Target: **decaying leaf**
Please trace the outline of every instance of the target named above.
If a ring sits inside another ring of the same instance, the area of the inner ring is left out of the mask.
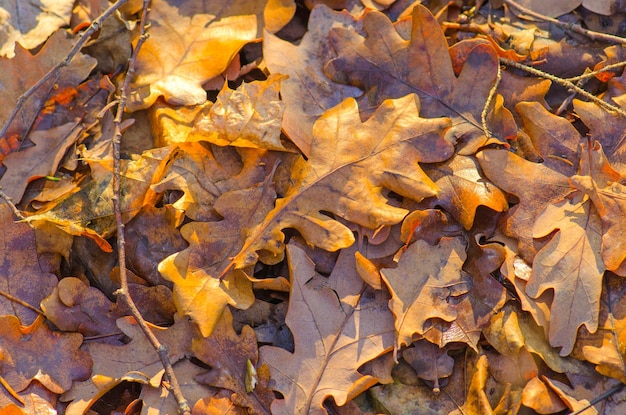
[[[291,183],[283,198],[277,200],[275,208],[250,232],[242,249],[233,259],[235,267],[243,267],[256,263],[258,250],[265,250],[272,254],[264,257],[265,261],[278,262],[283,254],[284,228],[292,227],[298,230],[309,243],[332,252],[350,246],[354,241],[354,236],[348,228],[322,212],[331,212],[345,219],[371,229],[400,222],[408,211],[388,204],[383,192],[383,187],[414,200],[437,194],[438,188],[419,167],[418,162],[434,162],[444,160],[451,155],[452,146],[442,138],[443,129],[450,124],[448,119],[419,119],[419,108],[414,94],[399,99],[385,101],[365,123],[361,122],[356,101],[348,99],[325,113],[315,124],[312,152],[308,161],[300,160],[292,168]]]
[[[374,377],[361,375],[356,370],[359,366],[391,349],[393,344],[393,328],[392,317],[385,305],[386,299],[379,293],[368,292],[364,283],[354,269],[354,254],[344,250],[330,278],[323,277],[315,272],[313,263],[299,247],[288,245],[287,250],[292,282],[291,299],[286,321],[294,336],[295,346],[294,354],[277,347],[265,346],[260,349],[260,363],[269,365],[271,378],[270,387],[283,395],[284,399],[275,400],[271,407],[273,414],[306,415],[327,414],[322,403],[331,396],[340,407],[377,381]]]

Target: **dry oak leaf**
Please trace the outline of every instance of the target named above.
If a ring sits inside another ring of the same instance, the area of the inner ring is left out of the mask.
[[[617,379],[622,382],[626,382],[626,287],[623,283],[623,279],[607,272],[604,282],[604,289],[602,293],[598,330],[594,333],[590,333],[584,326],[580,329],[574,351],[574,356],[588,361],[596,365],[596,369],[600,374]]]
[[[56,276],[43,270],[38,256],[35,233],[26,223],[15,223],[12,211],[4,202],[0,207],[0,222],[2,229],[0,236],[0,290],[35,307],[48,295],[52,292],[57,282]],[[0,315],[13,315],[19,318],[22,324],[31,324],[38,315],[35,311],[18,304],[4,296],[0,296]]]
[[[36,226],[39,221],[45,221],[53,224],[70,235],[86,236],[92,239],[106,252],[111,252],[112,248],[104,238],[110,237],[116,230],[112,201],[114,196],[112,183],[113,179],[113,172],[112,158],[96,159],[89,160],[91,171],[91,178],[80,184],[80,190],[69,195],[47,206],[35,215],[29,216],[26,220]],[[173,149],[166,147],[145,151],[142,155],[132,155],[130,160],[122,160],[121,171],[121,179],[122,199],[121,204],[122,216],[125,223],[138,214],[144,205],[154,204],[158,195],[149,187],[155,182],[160,180],[167,165],[169,154]]]
[[[69,24],[74,2],[73,0],[43,0],[39,2],[26,2],[18,0],[3,0],[0,4],[0,56],[13,57],[16,41],[25,49],[34,49],[41,44],[58,29]]]
[[[602,145],[596,141],[592,144],[587,142],[580,145],[584,156],[581,159],[578,175],[573,176],[570,180],[573,187],[588,195],[592,201],[602,220],[602,258],[607,269],[621,276],[626,276],[626,240],[624,236],[626,232],[626,186],[624,185],[626,178],[612,167],[604,154]]]
[[[21,151],[13,152],[3,159],[3,164],[8,168],[0,180],[0,186],[10,198],[16,202],[21,200],[29,182],[48,175],[53,177],[68,148],[73,147],[84,129],[79,124],[72,122],[58,127],[43,131],[35,131],[29,134],[29,139],[35,144]]]
[[[182,393],[185,398],[194,409],[192,415],[205,415],[201,412],[196,412],[195,407],[198,403],[208,396],[212,396],[217,392],[212,388],[199,383],[194,379],[200,373],[205,371],[205,369],[193,363],[188,359],[184,359],[173,365],[173,369],[177,378]],[[143,408],[148,408],[147,413],[151,415],[165,415],[178,413],[179,407],[170,387],[166,383],[162,383],[156,388],[141,387],[141,392],[138,399],[143,401]],[[227,415],[223,413],[220,415]]]
[[[467,230],[472,229],[477,208],[482,205],[488,207],[497,212],[502,212],[508,209],[508,203],[503,192],[484,178],[476,161],[473,157],[457,155],[444,162],[426,166],[424,170],[440,189],[439,194],[433,198],[430,204],[442,207]]]
[[[286,190],[283,198],[276,200],[276,206],[258,226],[251,230],[242,249],[233,259],[233,264],[238,268],[254,264],[258,258],[257,251],[264,250],[268,253],[261,261],[279,262],[283,256],[284,228],[296,228],[309,243],[330,252],[350,246],[355,240],[351,229],[321,212],[330,212],[344,219],[371,229],[399,223],[408,212],[404,209],[391,206],[383,194],[383,187],[398,194],[418,201],[425,197],[436,195],[439,190],[422,170],[417,162],[435,162],[447,159],[453,152],[453,146],[442,137],[450,119],[423,119],[418,116],[419,107],[414,94],[402,98],[385,101],[367,121],[362,122],[355,99],[350,98],[328,111],[315,123],[310,158],[306,161],[301,158],[291,169],[291,184]]]
[[[264,152],[254,149],[236,149],[232,147],[226,147],[222,148],[215,145],[206,145],[196,142],[178,144],[171,153],[167,170],[161,180],[153,185],[151,189],[159,194],[168,191],[178,191],[184,193],[171,206],[183,212],[189,219],[205,222],[219,220],[223,217],[215,210],[214,205],[217,198],[229,191],[250,187],[264,180],[266,172],[263,166],[268,161],[264,159]]]
[[[51,294],[41,301],[41,308],[44,312],[46,317],[60,330],[68,332],[78,332],[85,336],[110,335],[118,331],[115,320],[123,315],[115,303],[111,302],[98,288],[90,287],[78,278],[67,277],[59,281],[58,285]]]
[[[285,109],[282,127],[289,139],[308,157],[311,150],[312,131],[314,123],[325,111],[341,102],[346,98],[359,96],[362,92],[357,88],[332,82],[325,74],[323,68],[327,61],[335,57],[329,42],[328,34],[332,27],[342,27],[357,31],[361,31],[361,22],[355,20],[353,16],[345,10],[341,12],[334,11],[323,5],[314,8],[309,16],[308,29],[299,44],[295,45],[269,33],[264,33],[263,48],[263,56],[271,73],[280,73],[290,76],[281,83],[281,96],[285,105]]]
[[[429,385],[432,385],[434,393],[440,393],[439,379],[451,377],[454,367],[454,359],[448,355],[448,350],[444,348],[440,348],[436,345],[426,340],[421,340],[414,343],[414,347],[403,350],[402,354],[402,358],[413,367],[419,378],[429,381]]]
[[[447,41],[436,19],[423,5],[417,5],[413,10],[413,23],[410,40],[403,39],[386,16],[378,12],[369,12],[363,19],[363,26],[369,37],[365,38],[353,31],[343,28],[332,28],[330,35],[331,42],[338,56],[327,64],[326,71],[331,79],[341,83],[361,87],[365,92],[359,99],[359,106],[364,113],[369,113],[385,99],[403,96],[409,93],[416,93],[422,101],[422,115],[426,117],[448,116],[452,119],[455,137],[462,139],[468,146],[463,154],[472,154],[481,145],[488,141],[482,130],[481,113],[490,91],[495,83],[498,71],[498,57],[492,46],[484,41],[466,40],[477,44],[466,57],[459,75],[455,75]],[[492,115],[500,126],[492,133],[503,140],[517,128],[509,111],[501,107],[499,113]]]
[[[288,77],[272,73],[267,80],[244,83],[235,90],[231,90],[226,83],[218,95],[215,102],[198,116],[188,138],[188,141],[207,141],[222,146],[248,147],[284,151],[285,149],[280,140],[281,124],[284,108],[284,104],[279,98],[280,82]]]
[[[269,407],[274,397],[273,393],[266,389],[267,385],[256,385],[252,391],[247,391],[246,378],[247,372],[246,368],[248,360],[256,369],[258,361],[257,341],[254,329],[247,325],[242,328],[240,336],[233,329],[233,318],[229,308],[225,308],[221,318],[212,334],[205,338],[194,338],[192,345],[193,355],[211,367],[211,371],[200,374],[195,378],[198,382],[218,388],[228,389],[233,392],[230,400],[239,407],[247,408],[249,414],[269,415]]]
[[[128,105],[128,109],[132,111],[148,108],[162,95],[169,104],[180,105],[199,105],[208,99],[202,84],[224,72],[235,56],[243,46],[257,38],[257,17],[253,14],[222,15],[222,10],[215,10],[218,14],[212,14],[211,9],[219,8],[224,3],[213,2],[206,5],[201,0],[153,0],[151,4],[150,18],[152,23],[149,31],[150,35],[138,54],[136,66],[136,75],[132,82]]]
[[[443,237],[434,247],[422,240],[418,240],[408,247],[400,259],[397,268],[384,268],[379,271],[392,296],[388,306],[394,314],[398,348],[410,345],[418,335],[423,335],[428,328],[427,322],[432,319],[439,319],[449,323],[457,319],[456,298],[466,293],[471,289],[471,278],[461,270],[466,257],[464,240],[460,237],[451,238]]]
[[[353,248],[341,252],[334,270],[328,279],[316,273],[314,264],[301,248],[290,244],[286,248],[292,282],[292,287],[286,321],[294,337],[294,353],[275,346],[264,346],[260,348],[260,363],[269,365],[271,378],[269,387],[281,393],[285,399],[276,399],[271,406],[272,415],[317,415],[326,414],[323,404],[327,398],[333,397],[336,404],[341,406],[376,383],[376,378],[361,375],[357,370],[360,366],[390,350],[393,346],[393,317],[385,305],[387,298],[381,291],[372,292],[356,273]]]
[[[74,381],[83,381],[88,378],[91,372],[92,361],[88,353],[79,349],[84,338],[78,333],[64,333],[52,332],[45,324],[43,318],[38,319],[29,327],[21,326],[18,317],[7,315],[0,317],[0,349],[2,353],[2,365],[0,369],[0,375],[14,391],[21,392],[34,380],[38,381],[51,391],[57,394],[61,394],[69,389]]]
[[[566,176],[541,164],[528,161],[507,150],[495,149],[487,149],[481,151],[476,155],[485,176],[501,190],[513,194],[519,198],[519,203],[508,211],[501,228],[505,234],[518,240],[518,252],[523,259],[530,263],[536,252],[535,242],[533,238],[531,225],[539,214],[550,202],[560,199],[572,191]]]
[[[91,405],[100,397],[124,380],[137,381],[157,387],[161,382],[164,371],[160,358],[148,340],[132,317],[124,317],[117,320],[117,327],[132,340],[128,343],[122,346],[99,343],[85,343],[82,349],[90,355],[93,360],[92,378],[79,382],[75,382],[71,389],[62,395],[61,401],[71,401],[65,412],[68,415],[84,414]],[[191,355],[191,340],[194,334],[193,327],[187,319],[177,319],[172,327],[164,328],[155,326],[151,327],[158,340],[168,347],[169,360],[173,364],[184,358]]]
[[[38,53],[34,56],[28,51],[18,45],[16,49],[16,55],[13,59],[0,58],[0,100],[5,103],[0,110],[0,125],[4,125],[13,109],[18,98],[38,81],[65,56],[72,46],[72,42],[63,31],[57,31],[47,41]],[[40,86],[37,90],[22,107],[21,111],[7,131],[7,135],[16,134],[21,138],[28,132],[35,116],[39,111],[53,89],[53,82],[51,80]],[[59,88],[68,87],[75,87],[87,77],[96,64],[96,60],[79,52],[61,73],[60,77],[55,83]],[[23,68],[28,68],[27,72]]]
[[[158,268],[163,277],[174,283],[174,300],[180,314],[189,315],[198,326],[203,337],[209,336],[220,319],[227,303],[239,308],[247,308],[255,301],[251,283],[244,270],[227,270],[230,259],[243,246],[246,230],[261,222],[272,208],[276,196],[272,186],[262,183],[247,189],[229,191],[222,195],[215,201],[214,209],[225,218],[221,221],[205,222],[191,222],[181,227],[181,234],[190,244],[187,249],[169,256],[160,263]],[[224,273],[223,279],[218,278]]]
[[[533,236],[537,238],[545,237],[558,230],[551,239],[536,255],[533,262],[531,275],[526,287],[526,292],[535,299],[548,289],[553,289],[553,297],[549,327],[549,342],[554,347],[562,347],[560,354],[565,357],[571,353],[580,326],[584,324],[591,333],[598,329],[598,317],[602,284],[602,276],[605,270],[605,266],[600,255],[601,250],[602,224],[596,210],[587,196],[577,192],[569,198],[548,206],[537,218],[533,227]]]

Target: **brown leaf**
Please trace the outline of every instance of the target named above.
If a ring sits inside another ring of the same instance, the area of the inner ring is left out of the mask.
[[[96,288],[88,286],[78,278],[68,277],[62,279],[52,293],[41,301],[41,307],[48,319],[58,328],[63,331],[80,333],[84,336],[110,335],[119,332],[114,321],[122,315],[116,304],[112,303],[102,292]]]
[[[82,342],[82,335],[74,333],[59,333],[50,331],[41,318],[35,321],[30,327],[22,327],[18,318],[10,315],[0,316],[0,346],[2,350],[2,366],[0,370],[0,376],[17,392],[24,390],[32,380],[38,380],[48,389],[58,395],[70,389],[73,381],[83,381],[90,376],[92,362],[90,356],[79,348]]]
[[[209,336],[219,320],[227,303],[239,308],[247,308],[255,301],[251,283],[244,270],[228,270],[229,258],[242,247],[246,230],[260,222],[270,210],[275,197],[273,188],[262,183],[247,189],[229,191],[219,197],[214,204],[215,211],[223,216],[224,220],[212,222],[191,222],[181,227],[181,235],[191,244],[188,248],[180,252],[169,256],[160,263],[158,268],[163,277],[174,283],[174,299],[180,314],[190,315],[199,328],[204,338]],[[222,273],[226,273],[223,279],[219,278]]]
[[[237,405],[248,409],[248,414],[269,415],[269,406],[273,399],[273,393],[266,389],[267,385],[256,385],[253,391],[248,392],[246,386],[246,366],[248,360],[256,368],[258,360],[257,340],[253,329],[249,326],[244,326],[240,335],[236,334],[232,325],[233,319],[230,310],[226,308],[210,337],[193,340],[192,349],[196,357],[211,367],[211,371],[200,374],[195,378],[200,382],[214,387],[228,389],[233,392],[231,399]]]
[[[83,350],[87,352],[93,360],[93,374],[92,378],[74,384],[71,389],[62,396],[62,401],[71,401],[66,410],[67,415],[82,414],[100,397],[124,380],[147,383],[156,387],[160,384],[163,373],[163,366],[155,350],[132,317],[125,317],[117,320],[117,327],[132,340],[128,344],[121,346],[112,345],[101,343],[88,343],[83,346]],[[161,343],[165,344],[168,348],[169,360],[173,364],[187,356],[191,355],[191,339],[193,335],[193,329],[188,320],[176,320],[173,326],[167,328],[151,327],[154,333]]]
[[[63,31],[57,31],[46,43],[40,51],[34,56],[20,46],[16,46],[16,56],[12,59],[0,59],[0,100],[5,103],[0,109],[0,124],[4,124],[12,110],[18,98],[45,75],[47,71],[57,64],[60,56],[65,56],[72,46],[72,42]],[[24,105],[15,120],[7,131],[7,135],[17,134],[21,140],[26,134],[39,111],[53,89],[53,82],[49,81],[41,85],[38,89]],[[74,87],[86,78],[95,65],[95,60],[89,56],[78,53],[63,72],[55,84],[60,88],[69,86]],[[28,71],[23,70],[28,67]]]
[[[578,329],[583,323],[592,333],[597,329],[602,277],[605,267],[600,257],[602,231],[600,219],[589,199],[580,195],[576,195],[570,200],[564,200],[548,206],[538,217],[533,228],[533,236],[537,238],[547,236],[554,230],[558,230],[549,243],[540,250],[535,257],[531,276],[526,287],[526,292],[535,299],[548,289],[554,289],[554,297],[551,308],[549,335],[550,344],[555,347],[562,347],[560,354],[566,357],[572,350]]]
[[[280,140],[281,124],[284,107],[283,102],[279,100],[279,90],[281,81],[288,77],[274,74],[265,81],[257,81],[248,84],[244,83],[234,91],[225,84],[218,95],[215,103],[197,117],[193,128],[187,141],[207,141],[222,146],[248,147],[284,151],[285,149]]]
[[[354,269],[354,252],[343,251],[333,272],[328,279],[315,272],[314,265],[300,248],[288,244],[287,253],[293,282],[286,322],[292,331],[295,342],[295,352],[291,353],[278,347],[265,346],[260,349],[260,363],[269,365],[271,377],[270,388],[280,392],[285,399],[275,400],[271,407],[273,414],[310,415],[324,414],[323,401],[332,396],[339,407],[377,382],[375,378],[360,375],[356,369],[364,363],[390,350],[393,344],[392,316],[384,305],[386,301],[381,294],[368,291]]]
[[[257,19],[255,15],[221,15],[217,1],[208,6],[197,0],[179,1],[154,0],[151,4],[150,18],[152,22],[150,36],[142,47],[137,59],[136,70],[137,76],[133,79],[131,96],[127,106],[130,110],[145,109],[152,105],[159,96],[163,96],[168,103],[176,105],[196,105],[206,102],[206,93],[201,84],[225,71],[232,59],[246,43],[253,41],[257,36]]]
[[[308,162],[301,159],[291,168],[290,186],[286,190],[283,198],[277,200],[275,209],[249,233],[244,247],[232,260],[237,268],[254,264],[258,257],[256,251],[265,250],[272,254],[265,257],[264,261],[278,262],[282,259],[284,235],[281,230],[290,227],[297,229],[309,243],[329,251],[333,251],[350,246],[354,241],[354,236],[348,228],[322,212],[331,212],[347,220],[372,229],[400,222],[408,211],[389,205],[382,189],[386,188],[416,201],[437,193],[438,189],[419,167],[417,161],[432,162],[447,159],[452,152],[452,146],[440,136],[450,120],[444,119],[427,120],[419,118],[415,95],[409,95],[400,99],[385,101],[369,120],[361,122],[356,101],[350,98],[325,113],[315,124],[313,146]]]
[[[287,136],[307,157],[310,153],[314,122],[327,110],[348,98],[360,95],[361,91],[354,87],[342,85],[330,81],[323,71],[324,64],[334,56],[327,36],[331,28],[339,26],[359,31],[362,24],[346,11],[336,12],[324,6],[313,8],[309,18],[308,29],[298,46],[266,32],[263,43],[263,54],[270,72],[276,74],[285,74],[290,77],[283,81],[281,87],[281,97],[286,106],[282,126]]]
[[[461,237],[453,238],[443,237],[436,246],[432,246],[425,241],[419,240],[409,246],[402,256],[396,268],[381,268],[381,274],[392,296],[389,306],[394,315],[398,347],[411,345],[416,334],[423,335],[426,330],[426,323],[431,319],[440,319],[447,322],[455,321],[457,315],[456,308],[453,304],[457,302],[456,298],[466,293],[471,287],[471,281],[468,275],[461,271],[466,256],[464,243]]]
[[[511,193],[519,197],[519,204],[513,207],[507,214],[504,224],[501,228],[506,235],[516,238],[520,242],[518,247],[520,256],[528,262],[532,262],[536,249],[530,224],[534,223],[535,219],[546,207],[550,202],[560,199],[572,191],[566,176],[541,164],[528,161],[506,150],[492,149],[487,149],[479,152],[476,156],[484,173],[491,182],[504,191]]]
[[[603,375],[618,379],[622,382],[626,381],[626,338],[626,288],[623,283],[623,279],[608,272],[605,277],[604,288],[602,294],[598,330],[594,334],[584,327],[580,329],[574,351],[574,356],[584,359],[596,365],[596,370]]]
[[[3,1],[0,13],[3,17],[0,27],[0,56],[12,58],[14,54],[15,42],[19,43],[25,50],[34,49],[45,41],[60,28],[68,25],[74,2],[70,0],[62,0],[44,4],[43,8],[41,4],[31,3],[25,3],[18,0]]]
[[[414,347],[403,350],[402,355],[403,359],[413,367],[420,378],[429,381],[433,386],[433,393],[440,393],[439,379],[449,377],[452,373],[454,366],[454,360],[448,354],[448,349],[442,349],[426,340],[421,340],[414,343]]]
[[[441,206],[468,231],[473,226],[476,210],[480,205],[488,207],[497,212],[508,210],[508,203],[502,191],[486,180],[482,176],[475,159],[467,156],[456,155],[445,162],[426,166],[425,171],[440,189],[439,193],[429,204]]]
[[[184,194],[173,202],[172,206],[185,214],[188,218],[198,221],[210,221],[222,219],[221,215],[215,210],[214,205],[218,197],[231,190],[237,190],[256,185],[264,180],[266,171],[262,166],[268,162],[264,158],[264,152],[254,149],[248,150],[229,147],[223,148],[213,145],[206,146],[197,142],[177,144],[170,156],[167,170],[164,175],[151,189],[159,193],[178,191]]]
[[[35,307],[48,295],[52,292],[58,280],[55,275],[42,270],[37,255],[35,233],[28,225],[21,223],[15,223],[11,209],[5,204],[0,204],[0,224],[2,224],[2,233],[0,239],[1,252],[2,258],[0,266],[0,290]],[[4,296],[0,296],[0,316],[15,315],[22,324],[31,324],[38,315],[34,311],[12,301]]]
[[[481,145],[487,142],[481,124],[481,113],[490,90],[494,84],[498,70],[497,54],[491,45],[483,41],[478,41],[467,57],[458,76],[455,75],[446,39],[436,19],[424,6],[418,5],[413,10],[413,23],[410,40],[404,40],[394,28],[391,22],[382,13],[372,12],[365,15],[363,25],[368,37],[364,38],[354,31],[343,28],[333,28],[330,37],[334,49],[339,56],[328,63],[326,70],[331,79],[341,83],[358,86],[366,91],[359,100],[360,111],[370,112],[385,99],[396,98],[415,92],[422,100],[423,116],[430,117],[450,116],[453,122],[455,137],[462,139],[465,145],[469,145],[466,154],[472,154]],[[499,119],[504,117],[504,129],[492,132],[503,140],[516,129],[511,114],[505,109],[501,109],[506,113],[494,115]]]

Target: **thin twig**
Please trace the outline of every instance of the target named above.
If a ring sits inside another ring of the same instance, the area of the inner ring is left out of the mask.
[[[118,0],[97,18],[91,24],[81,35],[75,43],[64,59],[52,68],[37,82],[18,98],[16,104],[0,132],[0,137],[4,137],[7,131],[24,104],[30,97],[35,92],[46,82],[53,78],[55,83],[60,76],[62,68],[68,66],[73,58],[85,44],[92,34],[99,30],[102,24],[107,18],[129,0]]]
[[[532,10],[520,5],[515,0],[504,0],[504,3],[531,17],[551,23],[562,28],[585,36],[595,41],[599,41],[614,44],[626,44],[626,38],[588,30],[577,24],[564,22],[558,20],[533,11]]]
[[[577,415],[581,414],[585,411],[601,401],[618,392],[626,386],[625,384],[619,382],[616,386],[590,401],[590,403],[584,407],[577,410],[566,415]]]
[[[488,111],[494,97],[495,97],[498,86],[501,80],[501,70],[500,65],[498,65],[497,76],[494,84],[490,90],[481,113],[481,121],[483,130],[487,138],[493,137],[491,131],[488,129],[487,120]]]
[[[524,65],[508,59],[500,58],[500,62],[508,66],[512,66],[532,74],[552,81],[568,89],[574,91],[580,95],[599,105],[607,111],[617,113],[626,119],[626,112],[622,109],[598,98],[592,94],[567,80],[526,65]]]
[[[23,215],[17,208],[13,202],[12,198],[10,197],[0,188],[0,198],[2,198],[7,204],[11,209],[15,216],[19,218],[20,220],[24,220],[26,219]]]
[[[121,288],[114,293],[125,301],[141,330],[157,352],[164,368],[170,387],[179,407],[179,413],[186,415],[191,415],[191,409],[181,390],[169,358],[167,346],[161,343],[154,334],[141,314],[130,295],[125,265],[126,261],[124,226],[121,208],[121,154],[120,150],[122,134],[121,125],[131,80],[135,72],[135,65],[138,53],[148,36],[145,31],[147,27],[147,17],[149,9],[150,0],[143,0],[143,12],[140,24],[140,31],[139,38],[129,62],[125,80],[120,93],[120,97],[114,122],[115,131],[113,139],[114,167],[113,187],[114,193],[113,201],[117,230],[117,242],[120,278]]]
[[[30,310],[35,312],[40,315],[45,316],[45,313],[39,309],[20,299],[12,295],[1,290],[0,291],[0,295],[6,298],[11,301],[21,305],[26,308],[30,309]]]

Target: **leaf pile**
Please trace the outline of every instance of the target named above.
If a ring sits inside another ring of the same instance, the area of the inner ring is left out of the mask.
[[[107,19],[88,44],[49,81],[37,84],[47,71],[65,58],[81,30],[111,5],[105,0],[48,1],[40,10],[13,0],[1,4],[0,95],[18,111],[0,139],[0,186],[8,202],[0,205],[2,256],[0,278],[0,412],[16,414],[172,414],[178,408],[158,356],[117,294],[121,266],[130,274],[129,292],[158,339],[168,347],[169,357],[193,414],[412,414],[553,413],[582,410],[588,413],[626,413],[621,388],[626,381],[626,318],[624,284],[626,273],[626,141],[624,49],[524,19],[514,2],[467,2],[337,1],[151,0],[146,43],[139,40],[142,1],[129,1]],[[519,3],[547,17],[579,18],[587,27],[619,33],[619,2],[529,1]],[[118,263],[113,202],[113,111],[129,75],[128,107],[122,125],[121,202],[126,240],[126,263]],[[585,74],[587,95],[573,96],[564,77]],[[14,108],[5,103],[0,122],[6,124]],[[130,72],[126,65],[138,43],[141,47]],[[24,103],[18,98],[35,84],[36,90]],[[515,62],[536,68],[531,74]]]

